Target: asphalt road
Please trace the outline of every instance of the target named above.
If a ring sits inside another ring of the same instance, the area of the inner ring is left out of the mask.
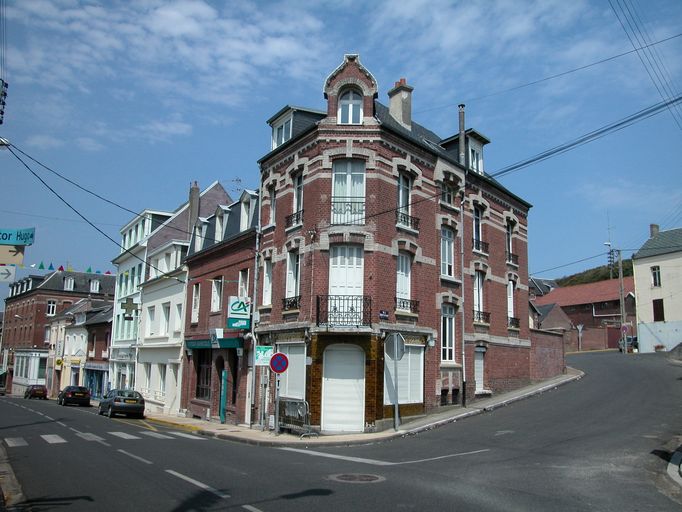
[[[680,443],[682,432],[682,366],[674,366],[662,354],[626,356],[615,352],[572,356],[568,363],[586,372],[581,380],[527,400],[418,435],[377,444],[298,450],[258,447],[192,435],[141,420],[111,419],[96,415],[96,408],[60,407],[53,401],[30,401],[12,397],[0,397],[0,439],[23,490],[24,502],[15,509],[23,511],[62,510],[143,510],[148,511],[243,510],[267,512],[313,510],[353,511],[364,510],[426,510],[525,511],[529,510],[678,511],[682,506],[682,490],[666,476],[667,457]]]

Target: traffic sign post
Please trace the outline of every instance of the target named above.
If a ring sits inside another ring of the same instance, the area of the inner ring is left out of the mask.
[[[280,379],[281,374],[287,370],[289,362],[287,356],[280,352],[273,354],[270,360],[270,368],[276,375],[275,405],[275,432],[278,436],[280,432],[279,427],[279,401]]]

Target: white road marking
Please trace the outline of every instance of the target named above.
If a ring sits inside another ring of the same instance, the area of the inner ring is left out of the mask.
[[[66,426],[63,422],[57,421],[56,423],[63,427],[67,427]]]
[[[263,512],[262,510],[250,505],[242,505],[242,509],[243,508],[251,512]]]
[[[51,444],[55,444],[66,443],[67,441],[58,435],[43,435],[39,436],[42,437],[47,443]]]
[[[194,440],[206,440],[206,438],[204,437],[182,432],[171,432],[173,435],[182,437]]]
[[[163,434],[157,432],[149,431],[141,431],[138,433],[159,439],[174,439],[172,438],[174,437]]]
[[[140,437],[123,432],[108,432],[108,434],[119,437],[123,439],[130,439],[128,440],[137,439],[141,439]]]
[[[8,447],[16,447],[25,446],[28,444],[25,440],[25,439],[20,437],[18,438],[5,438],[5,443],[6,443]]]
[[[225,494],[203,483],[193,479],[187,476],[169,469],[166,470],[166,472],[170,474],[188,482],[200,488],[210,492],[223,499],[230,498],[230,495]]]
[[[154,463],[143,458],[133,454],[125,451],[121,449],[117,450],[117,451],[127,456],[144,463],[150,465]]]
[[[78,433],[77,435],[83,439],[87,441],[103,441],[104,439],[92,433]]]
[[[436,457],[408,461],[392,462],[356,457],[347,456],[332,454],[310,450],[282,447],[281,450],[290,451],[315,456],[329,458],[379,466],[390,466],[412,464],[426,462],[448,458],[456,457],[475,454],[489,451],[489,449],[485,449],[468,452],[455,453]]]
[[[49,420],[54,421],[54,418],[51,417],[46,415],[45,414],[45,418]]]

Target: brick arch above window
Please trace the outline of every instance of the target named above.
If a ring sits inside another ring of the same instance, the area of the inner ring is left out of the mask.
[[[472,204],[472,210],[474,206],[479,207],[482,211],[484,217],[489,219],[490,215],[490,203],[479,194],[477,195],[469,195],[467,199]]]
[[[394,158],[391,162],[393,169],[393,173],[396,177],[400,174],[405,174],[411,177],[415,182],[422,178],[422,173],[421,169],[409,161],[405,159],[401,158]]]
[[[285,245],[288,252],[289,251],[296,250],[300,250],[305,244],[305,240],[303,237],[297,236],[286,241]]]
[[[471,270],[473,271],[477,271],[484,272],[486,275],[486,279],[488,279],[488,276],[489,266],[486,262],[479,260],[475,260],[471,262]]]
[[[412,254],[413,258],[417,256],[418,253],[420,253],[420,248],[418,244],[411,240],[405,239],[398,239],[394,241],[395,248],[399,251],[403,251]]]
[[[453,294],[452,292],[448,291],[449,292],[438,293],[436,299],[437,303],[436,305],[439,310],[444,304],[445,304],[454,306],[457,311],[461,304],[461,298]]]
[[[507,281],[513,281],[516,283],[520,282],[519,281],[519,276],[517,273],[513,272],[507,272],[506,275]]]
[[[503,214],[505,224],[512,225],[512,229],[515,234],[519,232],[520,223],[518,218],[513,212],[509,211],[505,211]]]
[[[441,227],[447,227],[451,229],[457,233],[459,232],[459,222],[451,216],[445,215],[440,215],[438,220]]]
[[[361,147],[357,147],[350,144],[345,147],[334,148],[325,150],[322,155],[322,167],[330,170],[333,166],[333,162],[338,159],[350,159],[365,160],[365,169],[372,169],[376,168],[376,152],[373,150]]]

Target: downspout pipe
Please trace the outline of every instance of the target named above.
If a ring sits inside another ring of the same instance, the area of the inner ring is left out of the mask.
[[[255,329],[255,318],[257,310],[258,296],[259,271],[260,249],[262,230],[262,219],[261,215],[262,205],[262,192],[263,188],[261,179],[258,192],[258,218],[255,236],[254,273],[253,295],[250,332],[252,344],[252,371],[251,394],[249,406],[249,424],[252,425],[256,391],[256,382],[258,375],[256,363],[256,350],[258,342],[257,335]]]

